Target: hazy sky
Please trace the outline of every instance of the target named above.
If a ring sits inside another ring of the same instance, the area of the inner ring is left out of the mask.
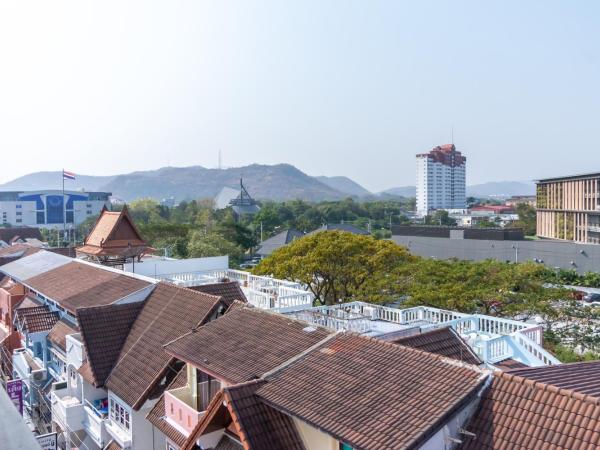
[[[225,1],[22,1],[0,0],[0,183],[33,171],[65,168],[84,174],[110,174],[172,166],[201,165],[215,168],[220,148],[224,166],[287,162],[312,175],[347,175],[374,191],[394,186],[414,184],[415,154],[449,141],[453,125],[455,145],[467,155],[468,184],[497,180],[521,180],[600,169],[600,1],[383,1],[367,0]]]

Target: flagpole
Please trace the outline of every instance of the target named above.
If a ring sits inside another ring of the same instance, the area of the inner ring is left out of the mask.
[[[62,170],[62,190],[63,210],[63,242],[65,241],[66,235],[66,210],[65,197],[64,178],[65,180],[64,173],[64,167]]]

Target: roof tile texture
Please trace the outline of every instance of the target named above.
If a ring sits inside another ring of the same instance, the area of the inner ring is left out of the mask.
[[[72,334],[77,333],[78,331],[77,327],[63,319],[60,319],[54,326],[50,331],[47,337],[49,341],[56,346],[66,352],[66,336]]]
[[[219,319],[209,323],[167,345],[166,349],[170,354],[199,368],[208,374],[231,383],[238,383],[259,377],[316,344],[329,335],[331,331],[318,327],[309,327],[307,323],[292,319],[282,315],[268,312],[248,306],[236,306]]]
[[[167,368],[173,358],[162,349],[166,343],[209,320],[222,305],[218,297],[175,286],[161,281],[147,298],[141,311],[134,323],[122,349],[117,362],[106,382],[106,386],[131,406],[138,409],[148,396],[150,390]]]
[[[63,307],[72,312],[81,307],[105,305],[113,303],[120,299],[140,290],[151,283],[137,278],[84,263],[74,261],[28,279],[27,284],[32,288],[42,293],[46,296],[60,303]]]
[[[91,383],[98,387],[103,386],[119,356],[132,325],[139,314],[144,304],[143,302],[134,302],[134,303],[111,305],[97,307],[81,308],[77,310],[77,317],[81,330],[81,334],[86,350],[89,365],[84,370]]]
[[[446,327],[394,340],[392,342],[409,347],[444,356],[471,364],[480,365],[482,362],[473,351],[470,347],[455,331],[448,327]]]
[[[525,377],[529,379],[556,386],[560,388],[573,390],[583,394],[589,395],[600,399],[600,361],[583,362],[539,367],[526,367],[516,368],[510,371],[510,374]]]
[[[190,289],[212,295],[219,296],[225,305],[229,306],[236,301],[246,302],[247,300],[238,282],[236,281],[227,281],[229,282],[224,282],[208,284],[198,286],[190,287]]]
[[[267,384],[257,390],[256,394],[273,407],[298,418],[356,448],[367,450],[399,449],[417,447],[422,444],[429,434],[435,432],[450,417],[475,397],[485,378],[484,373],[474,366],[452,361],[447,358],[375,339],[343,333],[267,378]]]
[[[600,406],[597,399],[530,380],[498,371],[492,381],[470,423],[465,428],[477,436],[473,438],[465,436],[463,444],[460,448],[464,450],[509,449],[567,449],[574,450],[600,448]]]
[[[292,450],[303,450],[304,446],[293,422],[290,417],[264,404],[258,397],[254,395],[256,390],[265,383],[262,379],[224,389],[226,399],[228,399],[233,421],[239,431],[240,438],[245,447],[255,450],[283,449]]]

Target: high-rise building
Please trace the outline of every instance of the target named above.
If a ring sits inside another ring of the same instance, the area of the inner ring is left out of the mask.
[[[600,244],[600,172],[588,174],[542,179],[537,182],[536,202],[537,206],[537,235],[543,238],[558,239],[586,243]]]
[[[417,215],[426,216],[430,211],[438,209],[466,209],[466,187],[465,183],[466,169],[466,157],[456,150],[454,144],[445,144],[436,147],[427,153],[417,154],[416,201]]]

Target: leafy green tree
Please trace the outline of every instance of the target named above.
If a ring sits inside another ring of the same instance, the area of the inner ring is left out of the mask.
[[[448,211],[444,210],[437,210],[431,215],[425,216],[425,224],[430,225],[455,226],[457,221],[449,217]]]
[[[537,216],[535,208],[533,206],[523,203],[521,203],[516,205],[516,212],[519,216],[519,220],[514,223],[514,226],[517,227],[522,228],[526,236],[535,236],[537,232],[536,228],[536,224]]]
[[[219,234],[214,232],[206,234],[202,231],[195,231],[191,233],[187,249],[189,257],[207,257],[228,255],[232,264],[237,264],[241,261],[243,253],[239,247]]]
[[[286,246],[279,249],[255,268],[254,273],[271,275],[275,277],[299,281],[307,286],[315,296],[316,301],[325,305],[353,299],[367,299],[367,294],[377,294],[377,300],[384,301],[383,297],[392,298],[398,291],[386,293],[379,288],[386,282],[390,287],[395,284],[391,278],[394,274],[394,269],[414,259],[406,250],[390,241],[377,240],[371,237],[339,231],[326,231],[303,237]]]

